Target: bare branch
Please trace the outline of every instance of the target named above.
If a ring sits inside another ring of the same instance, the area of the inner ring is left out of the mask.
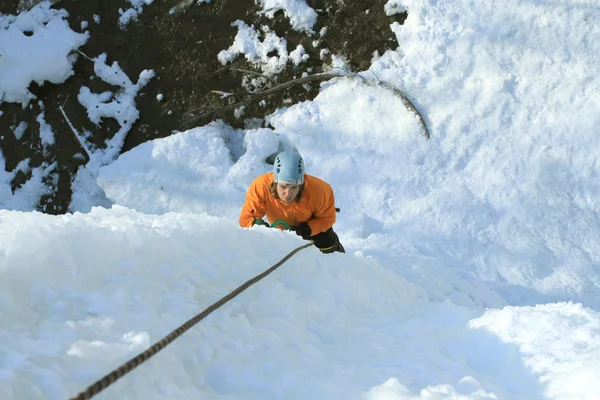
[[[294,86],[316,81],[323,81],[338,77],[357,77],[369,84],[374,84],[382,86],[389,90],[393,91],[403,102],[407,108],[415,114],[426,138],[429,139],[430,135],[424,120],[421,114],[411,101],[398,89],[386,82],[378,80],[377,83],[355,73],[343,71],[338,72],[334,71],[305,76],[300,78],[288,81],[259,92],[237,94],[233,92],[232,96],[238,98],[246,96],[246,98],[235,103],[224,106],[201,106],[186,112],[181,119],[185,128],[189,128],[194,124],[203,119],[213,114],[213,119],[217,112],[228,112],[249,104],[272,94]]]
[[[252,101],[254,101],[254,97],[262,98],[269,95],[292,86],[298,85],[313,81],[321,81],[331,79],[337,77],[348,76],[352,76],[347,73],[335,72],[325,72],[327,73],[322,73],[311,75],[306,76],[289,81],[283,83],[273,87],[260,92],[252,93]]]
[[[64,104],[63,102],[63,107],[64,107],[69,98],[70,94],[69,92],[66,97]]]
[[[225,66],[215,71],[209,72],[204,72],[198,73],[198,76],[212,76],[222,73],[220,72],[224,72],[230,69],[230,66]]]
[[[217,112],[223,112],[232,111],[242,106],[247,105],[269,95],[293,86],[313,81],[318,81],[327,80],[335,77],[346,76],[346,74],[334,72],[332,73],[324,73],[311,75],[285,82],[263,91],[238,95],[233,95],[239,97],[245,95],[250,97],[238,102],[225,106],[218,107],[210,106],[202,106],[191,110],[185,113],[182,119],[187,120],[184,127],[188,128],[200,120],[205,118],[212,113]],[[193,115],[200,112],[203,114],[197,115]]]
[[[91,158],[91,153],[85,142],[85,139],[81,136],[77,130],[73,125],[66,114],[62,106],[58,106],[63,115],[67,123],[71,129],[81,146],[88,156],[88,158]]]
[[[234,96],[234,93],[229,92],[225,92],[217,90],[211,90],[211,92],[219,95],[221,99],[226,98],[232,96]]]
[[[82,55],[85,58],[92,62],[94,62],[96,61],[92,58],[91,58],[81,51],[77,49],[75,49],[75,51]]]

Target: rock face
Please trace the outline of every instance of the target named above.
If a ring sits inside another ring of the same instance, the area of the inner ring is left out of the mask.
[[[387,0],[298,0],[297,5],[305,8],[304,18],[295,18],[277,5],[283,2],[267,0],[85,0],[55,0],[50,9],[68,11],[66,19],[71,29],[79,33],[89,32],[88,40],[74,53],[73,74],[62,84],[31,82],[28,91],[36,97],[25,108],[19,103],[0,102],[0,146],[11,181],[12,191],[17,190],[32,179],[36,170],[53,170],[43,178],[50,189],[36,201],[35,209],[54,214],[67,212],[71,201],[73,181],[80,167],[90,162],[90,149],[106,149],[117,134],[125,135],[122,144],[112,150],[117,155],[146,141],[167,136],[177,131],[204,124],[220,118],[234,127],[264,126],[264,118],[279,108],[314,98],[318,92],[319,82],[290,87],[237,110],[216,111],[201,118],[188,112],[202,106],[224,106],[236,101],[236,97],[222,94],[263,90],[303,75],[321,72],[336,65],[342,65],[356,72],[368,69],[375,52],[381,54],[398,46],[388,25],[394,22],[403,23],[407,15],[404,11],[388,17],[385,10]],[[134,121],[123,121],[110,115],[96,121],[88,113],[90,95],[111,92],[116,102],[126,89],[110,79],[99,79],[95,65],[103,56],[106,67],[117,65],[133,85],[148,71],[154,71],[136,90],[134,101],[139,114]],[[0,3],[0,14],[14,15],[37,4],[37,0],[11,0]],[[236,35],[254,35],[255,53],[236,47]],[[54,131],[54,143],[44,142],[43,129]]]

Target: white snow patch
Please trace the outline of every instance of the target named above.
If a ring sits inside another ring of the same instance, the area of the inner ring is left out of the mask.
[[[106,92],[98,94],[92,93],[90,89],[84,86],[80,90],[78,97],[79,102],[86,108],[89,119],[96,124],[100,124],[103,118],[113,118],[119,123],[120,128],[113,137],[105,142],[105,148],[95,149],[89,142],[90,160],[85,166],[80,167],[72,184],[73,192],[71,208],[77,210],[90,210],[92,206],[110,206],[110,202],[98,186],[96,180],[99,168],[112,162],[120,153],[126,136],[133,124],[139,118],[139,112],[135,105],[135,98],[140,90],[155,76],[154,70],[144,70],[139,74],[138,82],[134,84],[122,70],[116,61],[110,66],[106,63],[107,55],[103,53],[94,60],[94,71],[102,80],[113,85],[121,87],[116,93]]]
[[[25,133],[28,127],[29,126],[27,122],[23,121],[21,121],[18,126],[16,126],[13,130],[14,135],[17,140],[21,140]]]
[[[40,138],[42,143],[44,147],[51,146],[55,145],[55,135],[53,131],[51,126],[45,121],[45,113],[43,112],[38,115],[36,119],[40,125]]]
[[[260,67],[265,74],[270,75],[275,74],[284,69],[288,59],[287,42],[284,38],[280,38],[273,32],[266,32],[263,42],[259,38],[259,33],[254,29],[254,25],[249,26],[243,21],[237,20],[231,25],[239,28],[233,43],[227,50],[222,50],[218,55],[218,60],[224,65],[235,60],[240,54],[244,55],[247,60]],[[268,56],[270,52],[276,52],[278,55]]]
[[[317,19],[317,13],[312,8],[308,6],[305,0],[260,0],[263,10],[259,13],[263,14],[272,19],[277,11],[283,10],[285,16],[289,18],[292,28],[297,31],[305,31],[310,33],[314,33],[312,29]]]
[[[384,10],[387,16],[390,16],[401,13],[408,12],[408,8],[403,4],[401,3],[405,0],[388,0],[388,1],[384,6]]]
[[[122,29],[128,24],[132,21],[137,20],[139,16],[142,12],[145,5],[146,6],[152,4],[154,0],[127,0],[133,7],[126,10],[120,9],[118,10],[120,15],[119,24]]]
[[[298,45],[296,49],[291,52],[289,56],[290,60],[294,63],[295,66],[297,66],[302,62],[304,62],[308,60],[310,56],[306,53],[304,48],[302,45]]]
[[[16,16],[0,14],[0,105],[3,101],[8,102],[21,103],[25,107],[35,96],[27,89],[32,81],[42,85],[47,81],[56,84],[62,83],[73,74],[72,65],[75,59],[69,56],[72,51],[85,44],[89,37],[87,33],[83,34],[72,31],[67,21],[68,13],[64,10],[51,9],[51,3],[46,1],[37,5],[30,10]]]

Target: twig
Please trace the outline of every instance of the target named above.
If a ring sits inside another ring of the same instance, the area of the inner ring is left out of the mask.
[[[229,97],[234,96],[234,93],[227,92],[216,90],[211,90],[211,92],[219,95],[221,99]]]
[[[73,125],[66,114],[66,113],[63,108],[63,106],[59,106],[59,108],[63,115],[66,121],[69,126],[85,152],[88,156],[89,159],[91,159],[91,153],[86,144],[84,140],[81,136],[77,130]]]
[[[64,107],[69,98],[70,94],[71,93],[68,93],[64,103],[63,103],[62,107]]]
[[[91,58],[84,53],[78,49],[76,49],[74,50],[82,55],[82,56],[90,61],[95,62],[96,60],[92,58]]]
[[[224,72],[230,69],[230,66],[227,65],[215,71],[209,72],[204,72],[198,73],[198,76],[211,76],[216,75],[222,72]]]
[[[268,76],[263,75],[263,73],[261,72],[249,70],[242,69],[236,68],[229,68],[230,71],[244,73],[261,76],[261,77],[269,79],[273,80],[272,79],[272,78]]]
[[[379,77],[373,70],[369,69],[368,72],[372,73],[375,77],[377,80],[377,81],[381,82],[381,79]]]

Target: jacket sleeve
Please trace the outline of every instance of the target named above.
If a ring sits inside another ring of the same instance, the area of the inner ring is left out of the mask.
[[[257,179],[251,184],[246,194],[246,199],[240,213],[239,224],[242,227],[251,227],[255,219],[261,219],[264,217],[266,208],[264,195]]]
[[[313,236],[327,230],[332,227],[336,220],[335,200],[333,190],[329,184],[325,184],[323,188],[323,196],[319,201],[312,217],[308,222],[308,223],[311,228],[311,235]]]

